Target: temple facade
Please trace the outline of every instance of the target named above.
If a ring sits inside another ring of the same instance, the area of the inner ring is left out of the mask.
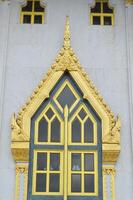
[[[133,72],[133,0],[26,0],[0,0],[0,122],[0,200],[122,200],[133,200],[133,194]]]

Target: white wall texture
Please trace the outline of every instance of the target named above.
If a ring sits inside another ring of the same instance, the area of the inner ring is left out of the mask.
[[[116,166],[117,171],[116,180],[116,200],[133,200],[133,192],[132,188],[133,182],[133,156],[132,152],[133,124],[133,118],[132,114],[133,108],[133,39],[133,6],[125,7],[124,0],[112,0],[115,10],[115,26],[94,26],[90,25],[89,16],[89,0],[46,0],[47,7],[46,22],[44,25],[36,25],[20,24],[20,3],[16,0],[11,0],[10,4],[6,1],[0,3],[0,96],[0,182],[0,200],[14,200],[15,176],[15,164],[10,150],[11,139],[10,120],[13,113],[17,113],[19,109],[25,102],[53,62],[62,45],[65,21],[66,15],[69,15],[71,28],[71,42],[74,50],[81,63],[97,87],[107,103],[111,108],[115,115],[119,114],[122,120],[121,141],[121,153]]]

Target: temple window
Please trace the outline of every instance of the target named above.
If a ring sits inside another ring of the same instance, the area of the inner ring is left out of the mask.
[[[114,8],[110,6],[109,1],[107,0],[95,0],[95,5],[90,8],[90,15],[91,21],[91,25],[114,25]]]
[[[25,6],[22,6],[21,11],[20,23],[23,24],[44,24],[45,20],[45,6],[43,6],[41,5],[39,0],[28,0]]]

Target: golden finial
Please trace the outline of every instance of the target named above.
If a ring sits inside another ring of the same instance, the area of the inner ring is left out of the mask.
[[[63,45],[65,49],[69,49],[71,47],[70,42],[70,27],[69,18],[67,15],[66,20],[65,30],[64,37],[64,45]]]

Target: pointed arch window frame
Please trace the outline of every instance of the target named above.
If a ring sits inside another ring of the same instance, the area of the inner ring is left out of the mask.
[[[101,118],[102,122],[102,144],[103,164],[115,164],[118,158],[120,151],[120,130],[121,124],[119,116],[115,118],[114,114],[112,112],[101,96],[91,80],[81,66],[70,44],[70,35],[69,24],[69,20],[67,17],[64,39],[64,44],[61,50],[54,63],[48,72],[41,81],[29,99],[26,103],[21,109],[17,116],[14,113],[11,122],[12,135],[11,142],[11,149],[13,157],[16,162],[17,175],[16,176],[16,187],[17,185],[16,194],[17,197],[18,193],[18,182],[20,175],[21,170],[18,172],[18,163],[27,163],[28,166],[29,159],[30,137],[30,125],[31,119],[33,115],[37,110],[44,100],[48,99],[50,93],[55,85],[65,72],[67,70],[83,93],[83,98],[88,101],[97,113],[100,118]],[[103,168],[104,172],[103,179],[103,184],[105,184],[105,173],[112,173],[113,178],[116,171],[112,167],[108,169]],[[25,180],[25,185],[27,185],[28,172],[26,173]],[[26,200],[26,188],[24,196]],[[112,177],[113,182],[114,184],[114,180]]]

